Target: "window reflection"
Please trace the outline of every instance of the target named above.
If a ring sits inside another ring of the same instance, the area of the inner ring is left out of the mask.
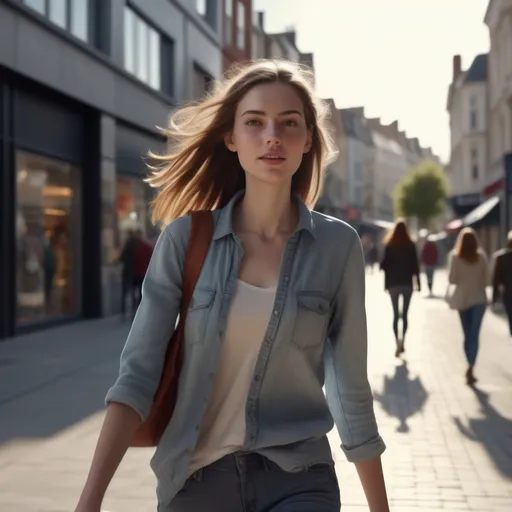
[[[45,4],[46,0],[24,0],[24,4],[43,15],[45,15]]]
[[[88,21],[89,17],[88,12],[88,2],[84,0],[70,0],[71,15],[70,22],[71,23],[70,30],[73,35],[78,38],[85,42],[88,40]]]
[[[67,0],[50,0],[49,5],[49,17],[52,22],[64,29],[66,28],[67,18]]]
[[[117,179],[116,193],[117,197],[116,204],[117,224],[116,229],[115,240],[116,252],[120,252],[125,243],[128,238],[130,232],[140,230],[144,238],[151,242],[155,242],[159,232],[158,228],[153,225],[151,221],[150,204],[155,192],[140,178],[136,178],[120,176]]]
[[[34,323],[50,318],[70,315],[79,312],[78,296],[79,252],[80,221],[78,215],[78,192],[77,188],[78,170],[69,164],[31,154],[19,152],[16,159],[17,169],[17,207],[16,211],[17,269],[16,273],[17,301],[17,324],[22,325]]]

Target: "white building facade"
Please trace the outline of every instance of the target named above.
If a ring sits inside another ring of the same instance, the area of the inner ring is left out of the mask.
[[[450,196],[458,196],[470,194],[480,194],[485,187],[488,175],[487,170],[487,142],[488,138],[487,129],[488,125],[487,118],[487,55],[483,54],[476,57],[469,69],[464,72],[461,68],[461,57],[457,55],[453,57],[453,79],[449,89],[447,108],[450,118],[451,150],[449,180]]]

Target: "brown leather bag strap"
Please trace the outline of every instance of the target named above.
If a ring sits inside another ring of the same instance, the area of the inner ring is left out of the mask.
[[[180,312],[180,324],[184,323],[185,318],[199,276],[203,265],[212,239],[214,226],[212,213],[209,211],[195,211],[190,213],[191,219],[191,230],[186,253],[184,269],[184,274],[181,305]]]

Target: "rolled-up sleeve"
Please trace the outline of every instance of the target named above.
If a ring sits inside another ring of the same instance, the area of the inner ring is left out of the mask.
[[[378,432],[374,411],[372,391],[369,384],[367,370],[367,332],[365,302],[365,283],[364,260],[361,243],[355,231],[350,231],[348,237],[348,254],[343,260],[344,265],[334,302],[333,312],[325,354],[325,381],[326,397],[342,442],[342,448],[347,458],[351,462],[370,460],[382,454],[386,447]]]
[[[184,220],[179,219],[167,227],[160,235],[154,249],[152,256],[142,287],[142,298],[120,358],[120,366],[118,378],[106,395],[105,403],[118,402],[131,407],[140,415],[142,422],[148,417],[161,376],[167,347],[174,330],[179,310],[183,277],[184,248],[174,240],[173,235],[182,228]]]

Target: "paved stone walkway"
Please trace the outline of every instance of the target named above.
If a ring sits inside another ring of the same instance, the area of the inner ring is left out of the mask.
[[[458,316],[447,308],[442,298],[425,299],[425,294],[415,294],[411,305],[409,330],[404,357],[398,360],[394,356],[390,302],[382,288],[382,276],[368,276],[368,316],[370,339],[369,372],[375,395],[375,405],[381,432],[388,446],[383,461],[393,512],[459,511],[512,512],[512,343],[507,334],[504,319],[488,311],[483,325],[481,350],[477,367],[478,385],[474,391],[464,385],[464,365]],[[116,374],[119,354],[128,328],[116,319],[105,319],[34,334],[0,344],[0,511],[5,512],[68,512],[72,510],[85,477],[103,415],[102,402],[104,394]],[[132,450],[125,459],[109,491],[103,510],[113,512],[155,512],[154,479],[147,465],[151,454],[145,450]],[[342,494],[343,511],[361,512],[367,509],[354,467],[345,462],[340,450],[337,432],[330,433]],[[444,274],[439,274],[436,292],[441,296],[446,286]]]
[[[443,299],[447,277],[441,272],[437,277],[435,292],[438,298],[425,298],[426,292],[414,295],[411,306],[405,355],[398,361],[394,356],[394,343],[391,325],[391,306],[383,291],[382,276],[368,278],[368,308],[370,351],[370,371],[380,431],[389,447],[382,458],[393,512],[401,511],[467,510],[512,512],[512,341],[508,336],[505,320],[489,310],[485,317],[481,337],[481,349],[476,369],[479,380],[474,391],[464,384],[465,363],[462,348],[462,335],[457,314],[449,309]],[[338,472],[346,511],[367,511],[355,470],[337,454]],[[332,435],[332,444],[337,443],[336,435]]]

